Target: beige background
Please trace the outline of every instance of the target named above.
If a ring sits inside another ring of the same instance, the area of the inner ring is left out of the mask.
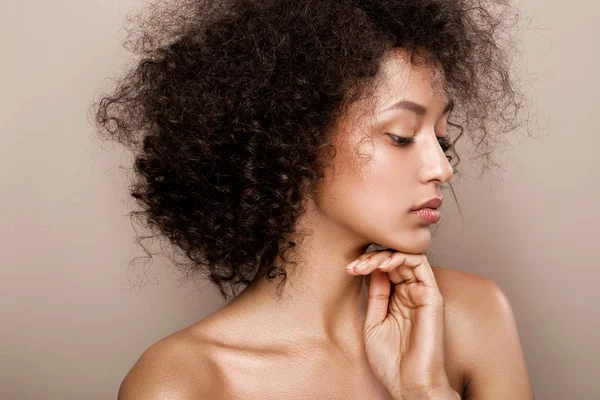
[[[128,11],[142,3],[138,0],[57,0],[51,1],[5,0],[0,3],[0,184],[2,265],[0,271],[0,399],[115,399],[118,385],[129,368],[149,345],[218,309],[222,304],[212,288],[200,293],[189,284],[181,286],[158,258],[149,271],[150,285],[131,290],[126,262],[143,253],[134,242],[135,234],[127,214],[126,180],[117,166],[128,162],[120,151],[99,148],[85,114],[91,99],[118,73],[129,57],[121,48],[123,18]],[[524,62],[535,80],[527,80],[537,118],[534,127],[536,136],[508,152],[505,175],[482,184],[467,176],[454,183],[465,218],[460,220],[453,200],[448,201],[434,246],[433,264],[470,271],[492,279],[505,290],[513,306],[537,399],[600,399],[599,300],[597,282],[600,278],[598,255],[600,177],[598,117],[599,102],[598,51],[600,3],[594,1],[533,0],[526,5],[534,19],[524,36]]]

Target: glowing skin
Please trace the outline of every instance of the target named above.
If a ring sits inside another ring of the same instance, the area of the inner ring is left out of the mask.
[[[343,124],[336,141],[339,156],[321,187],[318,203],[321,211],[329,222],[341,225],[352,235],[401,251],[412,253],[422,253],[429,247],[431,240],[429,225],[409,213],[410,209],[433,197],[441,197],[440,185],[448,181],[453,175],[452,168],[444,153],[436,136],[446,136],[448,98],[434,95],[431,85],[430,71],[424,67],[412,67],[399,52],[399,57],[389,59],[384,65],[384,78],[378,92],[374,115],[370,117],[359,113],[356,122],[349,118]],[[373,143],[363,142],[361,152],[368,153],[371,157],[367,165],[359,166],[353,153],[365,129],[367,134],[372,135]],[[423,106],[426,112],[422,115],[406,108],[387,109],[400,100],[407,100]],[[414,142],[404,147],[398,147],[388,133],[402,138],[413,138]]]
[[[374,95],[366,102],[356,103],[334,130],[334,143],[337,153],[317,188],[315,196],[308,199],[307,211],[298,221],[299,230],[309,230],[310,236],[297,244],[297,256],[291,258],[299,263],[296,269],[288,268],[288,280],[281,300],[277,300],[275,284],[264,279],[255,281],[227,305],[191,328],[194,337],[202,338],[203,347],[218,364],[226,377],[219,387],[229,388],[241,398],[254,398],[252,393],[265,393],[265,384],[273,379],[290,393],[301,393],[309,398],[360,398],[389,399],[387,392],[375,378],[367,360],[362,337],[368,297],[368,287],[364,284],[365,276],[347,274],[345,267],[365,252],[370,244],[375,243],[406,253],[423,253],[431,243],[430,225],[409,211],[432,197],[441,196],[441,186],[452,177],[453,172],[436,136],[445,136],[448,99],[434,90],[431,69],[409,65],[404,52],[395,51],[386,59]],[[422,105],[423,112],[401,108],[383,111],[403,99]],[[450,381],[457,392],[462,392],[461,371],[452,367],[449,371]],[[415,140],[406,147],[398,147],[388,133]]]
[[[357,103],[339,125],[334,141],[337,153],[317,191],[318,195],[309,201],[308,212],[299,220],[299,226],[310,230],[313,234],[298,246],[301,263],[296,271],[291,271],[283,302],[276,303],[273,284],[262,281],[254,283],[229,304],[235,308],[252,302],[244,312],[270,315],[275,330],[319,340],[353,352],[362,352],[361,337],[367,294],[363,276],[349,276],[343,268],[364,252],[371,242],[409,253],[423,253],[431,243],[430,225],[409,212],[412,208],[433,197],[441,195],[441,185],[449,180],[454,174],[436,136],[445,136],[448,99],[434,91],[431,70],[424,66],[416,67],[407,62],[406,53],[396,50],[383,63],[382,75],[371,103]],[[409,100],[422,106],[426,110],[423,115],[404,108],[383,111],[400,100]],[[415,143],[399,148],[388,133],[413,139]],[[370,155],[369,162],[359,156],[357,150],[364,155]],[[361,141],[364,137],[363,133],[368,134],[373,141]],[[261,324],[267,323],[264,317],[257,317]],[[289,333],[296,328],[302,332]]]
[[[364,274],[346,272],[345,267],[365,252],[370,244],[375,243],[403,253],[423,254],[431,244],[431,226],[410,210],[431,198],[440,196],[442,185],[452,178],[453,171],[442,150],[450,105],[437,84],[440,77],[424,66],[416,67],[408,63],[405,52],[395,51],[385,60],[375,93],[366,102],[356,103],[332,131],[336,155],[307,203],[307,211],[298,221],[299,230],[311,234],[303,241],[297,241],[296,268],[287,268],[288,280],[281,300],[277,299],[275,283],[263,279],[255,281],[233,300],[215,313],[153,345],[137,363],[126,379],[120,400],[143,398],[153,391],[166,398],[255,399],[308,399],[323,398],[389,400],[412,398],[455,399],[460,394],[469,399],[507,398],[534,400],[513,312],[507,298],[494,282],[473,274],[447,268],[430,267],[444,299],[444,343],[430,335],[431,347],[421,345],[421,355],[431,348],[439,355],[443,345],[445,374],[441,392],[427,394],[394,390],[393,381],[382,380],[369,364],[375,349],[375,366],[380,359],[392,370],[397,354],[384,351],[397,337],[381,341],[379,335],[365,347],[363,340],[368,294]],[[400,148],[389,133],[414,142]],[[408,365],[419,366],[419,351]],[[388,109],[399,101],[411,101],[396,109]],[[408,366],[404,375],[410,376],[414,369]],[[420,332],[435,332],[427,327]]]
[[[391,393],[370,365],[374,347],[367,353],[363,340],[368,294],[364,274],[346,272],[345,267],[364,253],[372,242],[402,253],[423,254],[431,242],[431,225],[412,213],[411,209],[440,194],[441,186],[452,178],[453,171],[442,150],[446,129],[449,106],[448,100],[438,89],[439,77],[426,67],[408,64],[405,52],[394,51],[383,62],[380,80],[368,102],[356,103],[333,130],[336,155],[307,203],[307,211],[298,221],[299,230],[310,233],[304,241],[297,241],[297,268],[287,268],[288,280],[281,301],[276,297],[276,285],[263,279],[255,281],[227,305],[196,323],[160,341],[149,349],[132,370],[120,399],[141,398],[127,392],[145,394],[160,387],[160,395],[174,398],[249,399],[302,399],[325,398],[391,400],[402,398],[426,398],[421,394]],[[494,283],[470,273],[431,266],[444,301],[444,381],[452,388],[432,395],[437,399],[466,398],[495,398],[534,399],[513,313],[506,298]],[[414,141],[405,147],[398,147],[389,133]],[[396,358],[396,354],[385,353],[388,343],[381,346],[384,361]],[[399,101],[411,101],[396,109],[388,109]],[[434,338],[431,349],[442,343]]]

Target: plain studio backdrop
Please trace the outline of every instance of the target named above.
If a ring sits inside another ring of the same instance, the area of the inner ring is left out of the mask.
[[[37,0],[3,0],[0,5],[0,185],[2,262],[0,272],[0,398],[4,400],[115,399],[120,380],[149,345],[221,308],[223,302],[209,285],[199,291],[189,283],[181,284],[165,260],[156,257],[148,272],[149,283],[131,288],[137,278],[127,267],[127,261],[144,254],[134,241],[136,234],[130,222],[125,175],[119,166],[129,162],[121,148],[100,147],[86,115],[91,100],[117,76],[131,57],[121,46],[125,15],[142,4],[141,0]],[[522,36],[523,62],[528,72],[525,90],[531,95],[534,135],[505,153],[504,173],[481,182],[469,176],[468,164],[459,167],[464,175],[453,183],[464,215],[462,219],[449,191],[432,249],[432,264],[464,270],[490,278],[502,287],[512,304],[537,400],[600,399],[600,346],[598,233],[600,188],[599,73],[600,3],[593,1],[529,0],[524,7],[533,20]]]

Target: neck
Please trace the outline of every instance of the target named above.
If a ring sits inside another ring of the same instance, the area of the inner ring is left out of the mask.
[[[365,276],[353,276],[346,273],[344,267],[366,251],[369,243],[352,232],[330,220],[324,220],[322,214],[315,212],[309,212],[304,215],[300,223],[310,227],[310,234],[297,246],[293,258],[299,260],[294,270],[286,270],[288,276],[281,297],[277,296],[276,285],[277,281],[268,281],[264,278],[256,279],[230,303],[246,304],[251,311],[273,319],[268,322],[273,326],[281,327],[282,332],[305,338],[312,342],[317,341],[354,351],[362,348],[362,335],[367,306],[368,288],[365,282]]]

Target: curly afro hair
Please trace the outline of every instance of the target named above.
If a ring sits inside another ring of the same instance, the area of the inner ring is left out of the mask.
[[[102,137],[121,143],[134,154],[134,180],[129,191],[141,208],[130,213],[156,235],[137,238],[165,237],[185,257],[171,259],[187,277],[209,278],[226,301],[258,276],[286,281],[289,264],[285,254],[294,247],[295,223],[304,210],[304,200],[335,153],[331,147],[332,128],[352,103],[371,94],[384,55],[395,46],[426,55],[425,61],[443,73],[443,88],[455,104],[451,124],[458,133],[453,142],[467,132],[479,154],[487,157],[498,134],[515,129],[522,100],[510,71],[512,42],[505,28],[514,24],[516,13],[504,1],[458,0],[175,0],[155,2],[136,15],[125,46],[139,57],[117,83],[115,90],[94,103],[94,118]]]

